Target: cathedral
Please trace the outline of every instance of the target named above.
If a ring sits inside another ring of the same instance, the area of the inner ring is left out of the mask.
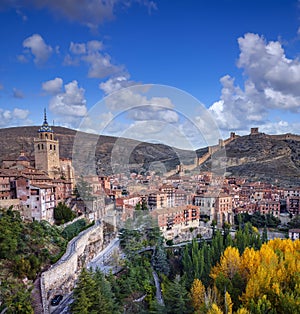
[[[54,133],[52,129],[49,125],[47,121],[46,110],[44,112],[44,120],[43,124],[38,131],[38,138],[34,139],[34,145],[35,167],[36,169],[45,171],[49,176],[50,178],[55,179],[59,178],[61,175],[61,171],[59,155],[59,142],[54,137]]]

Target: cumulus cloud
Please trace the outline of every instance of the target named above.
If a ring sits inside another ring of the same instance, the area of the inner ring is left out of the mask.
[[[9,110],[1,108],[0,108],[0,127],[4,127],[13,126],[23,125],[28,122],[27,117],[28,119],[29,112],[30,111],[18,108],[14,108],[13,110]]]
[[[19,9],[25,6],[24,1],[26,5],[32,5],[39,9],[46,8],[50,10],[55,16],[60,16],[68,19],[72,21],[76,21],[85,25],[93,29],[103,22],[111,20],[115,17],[114,13],[116,8],[120,7],[126,8],[130,7],[134,2],[147,7],[149,11],[157,8],[154,2],[149,0],[135,0],[131,1],[127,0],[74,0],[70,1],[52,0],[29,0],[25,1],[19,0],[5,0],[0,3],[0,10],[12,6]]]
[[[156,106],[157,108],[162,107],[169,109],[174,107],[171,101],[168,97],[153,97],[147,98],[144,94],[144,86],[138,86],[119,90],[116,94],[115,92],[105,99],[105,103],[109,110],[114,111],[122,111],[131,109],[136,107],[148,105]]]
[[[50,100],[49,107],[52,112],[58,116],[62,116],[67,119],[69,117],[75,117],[79,118],[85,116],[87,112],[86,101],[84,95],[85,89],[78,87],[78,82],[75,80],[64,86],[65,92],[57,94]]]
[[[23,41],[23,46],[24,48],[28,48],[34,57],[34,61],[36,64],[40,64],[46,62],[52,53],[53,50],[51,46],[47,45],[41,35],[37,34],[33,34],[33,35],[27,38]]]
[[[13,96],[14,98],[23,99],[24,97],[24,95],[22,91],[16,88],[13,88]]]
[[[121,112],[126,115],[126,118],[136,121],[164,121],[164,123],[176,123],[179,119],[177,112],[173,109],[174,105],[169,97],[148,97],[144,95],[142,90],[144,87],[137,86],[132,88],[122,89],[117,92],[110,95],[105,99],[105,103],[109,110],[115,112]]]
[[[111,60],[111,56],[103,51],[104,47],[102,42],[97,40],[93,40],[86,43],[77,43],[71,42],[69,49],[70,53],[65,57],[64,61],[64,65],[74,66],[78,65],[82,62],[86,63],[88,67],[88,77],[95,78],[104,78],[113,75],[119,74],[124,72],[124,67],[121,65],[117,65],[113,64]]]
[[[235,79],[227,75],[221,78],[222,90],[220,100],[216,101],[209,109],[214,116],[221,129],[228,130],[242,130],[254,125],[263,125],[267,123],[270,111],[275,109],[285,111],[296,112],[300,112],[300,92],[299,88],[300,80],[300,64],[298,59],[290,59],[286,57],[284,49],[279,41],[274,41],[267,42],[265,38],[256,34],[248,33],[238,39],[240,53],[237,66],[243,70],[246,78],[243,88],[235,84]]]
[[[74,54],[85,54],[86,52],[86,45],[83,43],[77,43],[71,42],[69,50]]]
[[[46,92],[54,95],[60,93],[62,89],[63,81],[61,78],[57,77],[55,79],[47,81],[43,83],[42,84],[42,89]]]
[[[106,95],[111,94],[111,93],[121,89],[124,88],[138,84],[140,84],[136,82],[131,80],[129,80],[129,74],[123,74],[110,78],[106,81],[99,84],[99,87]]]

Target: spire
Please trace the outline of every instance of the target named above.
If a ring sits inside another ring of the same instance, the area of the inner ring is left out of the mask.
[[[44,121],[42,126],[41,127],[38,132],[40,133],[41,132],[49,132],[53,133],[53,131],[51,127],[51,125],[50,127],[47,121],[47,117],[46,108],[44,108]]]
[[[44,108],[44,124],[48,124],[47,121],[47,117],[46,108]]]

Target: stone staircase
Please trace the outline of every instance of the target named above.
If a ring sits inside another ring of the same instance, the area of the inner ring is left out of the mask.
[[[41,295],[40,278],[39,276],[36,280],[35,280],[33,289],[31,295],[32,299],[32,303],[34,311],[34,314],[41,314],[43,313],[43,309]]]

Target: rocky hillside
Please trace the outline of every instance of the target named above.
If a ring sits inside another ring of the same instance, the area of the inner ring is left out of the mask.
[[[121,143],[130,152],[129,161],[132,170],[138,171],[151,169],[151,164],[159,162],[166,172],[173,169],[181,162],[186,164],[190,164],[194,162],[195,152],[181,150],[161,144],[150,144],[128,139],[123,139]],[[0,163],[4,159],[16,158],[20,155],[20,150],[23,149],[27,151],[29,155],[33,157],[34,148],[33,143],[34,138],[37,137],[39,126],[27,126],[25,127],[19,127],[0,129]],[[91,142],[96,143],[96,148],[94,153],[98,170],[107,174],[111,173],[111,156],[115,143],[120,140],[115,137],[83,133],[79,133],[86,138],[86,143]],[[54,126],[53,128],[56,137],[59,141],[60,145],[60,156],[64,158],[72,158],[74,140],[78,132],[67,128]]]
[[[286,185],[300,185],[300,141],[289,139],[280,139],[261,133],[255,135],[241,136],[225,146],[225,151],[216,153],[211,157],[218,159],[221,155],[226,168],[226,172],[231,175],[246,177],[252,180],[259,180]],[[211,158],[201,168],[209,168],[211,163]]]
[[[226,173],[238,176],[246,177],[252,180],[260,180],[287,185],[300,185],[300,140],[295,139],[287,139],[283,136],[275,137],[261,133],[258,134],[238,137],[226,145],[225,150],[214,154],[212,157],[214,160],[221,159],[225,166],[224,170]],[[138,172],[145,171],[149,169],[159,169],[161,166],[162,172],[174,169],[180,162],[187,165],[193,163],[196,155],[200,157],[208,152],[208,148],[202,148],[194,152],[181,150],[161,144],[153,144],[141,142],[129,139],[121,139],[121,145],[119,143],[120,139],[115,137],[82,133],[86,139],[85,143],[91,142],[96,143],[96,148],[92,152],[95,156],[98,171],[107,174],[112,173],[111,165],[112,163],[112,154],[119,155],[128,154],[130,169]],[[33,157],[33,140],[37,136],[38,126],[31,127],[20,127],[0,129],[0,163],[3,159],[12,158],[17,158],[22,147]],[[60,127],[53,127],[56,137],[60,143],[60,153],[61,157],[72,158],[74,140],[76,136],[77,132],[71,129]],[[200,168],[204,170],[211,170],[211,157]]]

